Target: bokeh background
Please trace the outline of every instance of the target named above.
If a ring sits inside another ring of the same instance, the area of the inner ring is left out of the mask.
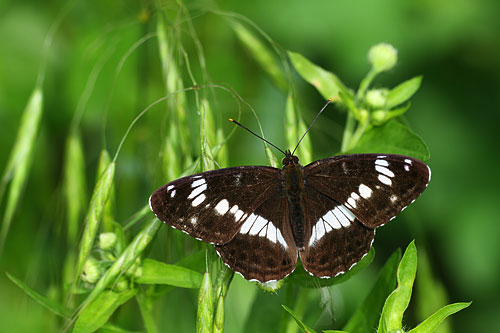
[[[448,302],[474,301],[469,308],[448,319],[454,332],[499,332],[500,296],[500,190],[498,136],[500,121],[500,1],[448,0],[400,1],[396,0],[240,1],[221,0],[213,2],[185,1],[190,14],[189,18],[202,46],[211,81],[229,83],[257,112],[267,138],[282,148],[285,144],[284,114],[286,94],[278,89],[241,44],[224,18],[209,10],[221,10],[244,15],[282,47],[302,54],[315,63],[335,73],[351,88],[356,89],[368,70],[367,53],[371,45],[386,41],[398,49],[399,64],[376,80],[374,87],[391,87],[416,75],[424,75],[422,87],[414,97],[406,119],[430,147],[433,180],[423,196],[397,219],[377,232],[376,242],[377,258],[370,268],[345,285],[336,287],[332,300],[340,313],[354,307],[368,290],[379,268],[392,252],[415,238],[419,249],[426,251],[435,280],[442,285]],[[116,47],[105,64],[90,98],[81,124],[89,194],[92,188],[98,156],[105,136],[107,148],[113,153],[126,127],[142,109],[161,96],[164,90],[157,44],[153,38],[133,53],[117,77],[115,89],[111,92],[118,63],[129,47],[155,28],[154,3],[146,1],[74,1],[63,18],[50,50],[44,87],[45,103],[31,172],[0,262],[0,320],[5,327],[14,327],[22,331],[48,331],[57,329],[57,322],[52,315],[32,301],[5,276],[5,272],[11,273],[46,295],[56,294],[65,247],[59,238],[63,216],[61,198],[62,167],[64,144],[72,117],[89,75],[105,46],[115,42]],[[0,164],[2,171],[13,145],[23,110],[34,87],[40,65],[43,41],[50,27],[65,5],[65,1],[3,1],[0,6]],[[158,124],[162,108],[153,111],[134,129],[118,161],[116,219],[121,222],[143,206],[153,189],[162,184],[157,171],[161,128]],[[249,300],[262,298],[262,308],[279,304],[278,296],[264,294],[254,286],[236,278],[230,292],[226,324],[229,332],[248,328],[255,313]],[[340,111],[333,106],[320,119],[311,132],[315,159],[330,156],[338,152],[343,123]],[[264,164],[266,160],[261,142],[241,131],[231,137],[228,146],[231,165]],[[315,90],[295,75],[294,79],[303,117],[308,124],[325,101]],[[194,328],[195,293],[177,293],[170,297],[188,297],[177,309],[165,310],[163,321],[178,320],[186,330]],[[224,120],[238,114],[234,101],[221,93],[215,109],[218,122],[227,133],[233,128]],[[241,119],[248,127],[257,128],[255,118],[245,108]],[[416,306],[412,305],[407,319],[409,327],[418,322]],[[111,106],[107,124],[103,132],[102,117],[107,102]],[[130,327],[141,330],[141,323],[129,320]],[[186,43],[188,53],[194,50],[192,44]],[[192,122],[197,123],[196,113],[192,113]],[[205,83],[200,74],[197,83]]]

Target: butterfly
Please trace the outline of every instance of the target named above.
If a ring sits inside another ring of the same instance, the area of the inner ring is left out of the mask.
[[[346,272],[366,255],[373,242],[376,228],[390,221],[417,198],[425,189],[430,181],[431,171],[425,163],[407,156],[387,154],[360,154],[335,156],[313,162],[303,167],[299,163],[298,157],[286,150],[282,169],[265,166],[239,166],[209,171],[177,179],[157,189],[150,197],[150,206],[155,215],[170,226],[182,231],[199,240],[213,244],[223,262],[246,279],[264,282],[283,279],[294,271],[299,256],[303,267],[309,274],[322,278],[330,278]]]

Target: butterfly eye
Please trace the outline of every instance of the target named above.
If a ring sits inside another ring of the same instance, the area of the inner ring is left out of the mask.
[[[294,164],[298,164],[299,160],[297,156],[294,156],[293,155],[292,160]]]
[[[285,166],[289,164],[290,160],[288,157],[286,157],[282,159],[282,165]]]

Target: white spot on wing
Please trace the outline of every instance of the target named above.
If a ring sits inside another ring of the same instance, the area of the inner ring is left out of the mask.
[[[192,202],[193,203],[191,203],[193,207],[195,207],[201,204],[206,198],[207,197],[203,194],[201,194],[195,198]]]
[[[377,159],[375,162],[375,165],[384,166],[386,167],[389,166],[389,162],[386,160],[381,159]]]
[[[194,188],[204,184],[206,184],[206,183],[205,179],[199,179],[195,181],[191,184],[192,189],[193,188]]]
[[[277,239],[280,244],[286,249],[288,248],[288,246],[282,235],[282,234],[279,229],[275,229],[277,230]]]
[[[347,201],[347,202],[352,208],[356,208],[356,201],[351,197],[349,197]]]
[[[398,197],[395,195],[391,195],[390,200],[392,202],[394,202],[398,200]]]
[[[197,223],[197,217],[191,217],[190,220],[189,220],[192,225],[196,225]]]
[[[336,223],[335,225],[331,225],[336,229],[339,229],[344,226],[348,226],[351,224],[350,223],[346,215],[340,210],[340,206],[336,206],[332,212],[336,219]]]
[[[196,197],[207,189],[207,185],[206,184],[202,184],[202,185],[195,188],[192,191],[188,197],[188,199],[192,199],[192,198]],[[203,178],[202,181],[204,181]]]
[[[173,190],[170,195],[171,199],[172,198],[176,195],[176,190]]]
[[[257,235],[262,229],[266,224],[269,221],[260,216],[258,216],[255,222],[252,227],[249,231],[248,234],[251,235]]]
[[[404,162],[410,165],[412,165],[412,160],[410,159],[405,159]]]
[[[337,206],[346,218],[350,221],[354,221],[355,219],[355,217],[353,213],[343,205],[338,205],[340,206]],[[348,225],[343,225],[346,226]]]
[[[173,189],[174,187],[174,185],[169,185],[167,188],[167,192]]]
[[[376,171],[380,173],[380,174],[384,174],[384,175],[389,177],[393,177],[396,175],[393,172],[386,167],[381,166],[377,165],[375,167]]]
[[[267,239],[274,243],[278,242],[277,241],[277,230],[273,223],[271,222],[269,222],[267,229],[267,233],[266,235]]]
[[[405,164],[404,167],[405,171],[408,171],[406,172],[410,171],[410,166],[407,164]]]
[[[361,184],[359,187],[359,192],[362,198],[369,199],[367,198],[371,197],[373,191],[367,186],[365,184]]]
[[[258,216],[252,213],[246,220],[242,226],[239,233],[244,234],[248,233],[248,232],[254,223]]]
[[[215,210],[218,215],[222,215],[226,214],[229,209],[229,202],[225,199],[223,199],[216,205]]]
[[[391,186],[392,184],[392,183],[391,179],[384,175],[379,175],[378,177],[379,181],[383,183],[384,184]]]

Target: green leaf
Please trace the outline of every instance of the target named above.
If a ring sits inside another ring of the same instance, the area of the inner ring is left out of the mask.
[[[402,329],[402,321],[403,315],[411,299],[412,289],[415,278],[417,266],[417,250],[414,241],[412,241],[407,248],[400,263],[397,274],[398,287],[391,293],[385,302],[379,324],[378,333],[382,332]]]
[[[303,333],[311,333],[316,332],[305,324],[294,314],[293,310],[292,310],[285,305],[281,305],[284,309],[286,311],[291,315]]]
[[[302,78],[315,87],[325,99],[333,98],[336,99],[347,98],[338,94],[341,92],[346,96],[353,96],[350,92],[336,75],[316,65],[300,54],[288,50],[288,54],[293,65]]]
[[[363,270],[373,261],[375,254],[375,249],[372,247],[366,255],[356,264],[348,271],[345,273],[335,277],[327,279],[321,279],[321,286],[329,286],[345,282],[358,273]],[[296,284],[306,288],[316,288],[317,286],[316,277],[313,277],[303,269],[299,261],[297,268],[294,273],[290,275],[287,279],[290,283]]]
[[[201,273],[179,266],[166,264],[152,259],[144,259],[142,266],[142,275],[134,281],[137,283],[142,284],[165,284],[185,288],[199,288],[203,277]]]
[[[387,297],[394,289],[396,285],[396,275],[398,264],[401,256],[401,252],[398,248],[386,262],[381,270],[375,283],[370,292],[361,304],[349,319],[347,323],[343,328],[346,331],[353,333],[357,333],[372,332],[377,325],[384,302]]]
[[[390,109],[398,105],[403,103],[408,100],[417,92],[420,87],[422,79],[422,76],[417,76],[402,83],[397,86],[388,92],[386,103],[386,108]]]
[[[110,290],[101,294],[83,309],[75,324],[73,332],[76,333],[93,332],[105,324],[113,313],[118,307],[126,302],[136,294],[137,290],[129,290],[119,293]]]
[[[70,317],[70,310],[48,298],[40,294],[20,280],[8,273],[6,273],[7,277],[25,292],[29,296],[38,303],[53,313],[61,317],[66,318]]]
[[[408,333],[430,333],[434,331],[441,323],[445,319],[449,316],[461,310],[470,306],[471,302],[466,303],[456,303],[448,305],[442,308],[433,314],[419,325],[415,328],[409,331]]]
[[[407,127],[407,126],[393,119],[382,126],[372,128],[363,134],[357,145],[345,153],[371,153],[394,154],[400,154],[410,156],[425,161],[430,158],[430,153],[428,148],[421,138]]]

